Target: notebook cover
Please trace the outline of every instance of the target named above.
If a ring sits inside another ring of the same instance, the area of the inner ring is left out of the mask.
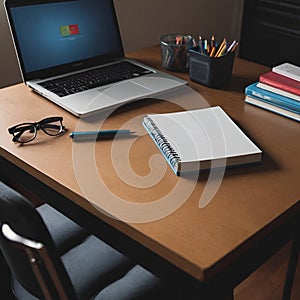
[[[184,172],[210,169],[212,167],[219,167],[239,165],[257,162],[261,160],[262,151],[250,140],[220,107],[209,108],[173,113],[149,115],[143,119],[144,126],[176,174],[179,175]]]

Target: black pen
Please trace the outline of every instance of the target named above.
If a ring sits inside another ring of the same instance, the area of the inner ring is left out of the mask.
[[[90,131],[85,131],[73,132],[69,134],[70,137],[75,140],[83,140],[90,139],[90,140],[94,139],[98,140],[105,139],[111,139],[115,137],[126,137],[131,136],[133,132],[129,130],[125,129],[121,130],[110,130]]]

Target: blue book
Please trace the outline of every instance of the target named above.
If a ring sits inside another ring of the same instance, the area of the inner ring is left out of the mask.
[[[300,111],[297,109],[298,110],[292,109],[286,106],[280,105],[277,103],[272,102],[264,98],[254,96],[250,95],[252,96],[246,94],[246,98],[249,97],[251,97],[251,99],[255,99],[257,103],[257,101],[258,101],[269,104],[270,105],[277,107],[281,109],[283,109],[287,111],[289,111],[293,113],[295,113],[299,115],[300,115]],[[250,101],[245,101],[248,102]]]
[[[288,109],[296,112],[300,112],[300,101],[295,100],[267,90],[262,89],[258,87],[257,86],[258,82],[257,82],[250,85],[245,88],[245,94],[250,96],[278,106],[282,108]]]
[[[277,105],[270,104],[269,102],[250,96],[246,95],[245,100],[245,102],[252,104],[261,108],[263,108],[270,111],[286,117],[290,118],[299,122],[300,120],[300,113],[286,109],[282,108]]]

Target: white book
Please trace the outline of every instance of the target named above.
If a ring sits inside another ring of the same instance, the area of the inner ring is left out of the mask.
[[[273,67],[272,70],[274,72],[281,75],[291,78],[300,82],[300,67],[289,63],[283,63],[283,64],[276,66]]]
[[[278,114],[292,119],[298,121],[300,121],[300,114],[298,114],[296,113],[282,108],[263,101],[258,99],[256,99],[247,95],[245,98],[245,102],[252,104],[259,107]]]
[[[201,171],[214,168],[256,163],[261,161],[262,152],[242,131],[222,109],[220,106],[215,107],[172,113],[147,115],[143,120],[143,124],[151,137],[173,170],[175,174],[179,175],[185,172]]]
[[[272,86],[262,83],[259,82],[257,85],[257,87],[264,89],[283,96],[296,100],[300,102],[300,96],[297,95],[283,90],[278,88],[276,88]]]

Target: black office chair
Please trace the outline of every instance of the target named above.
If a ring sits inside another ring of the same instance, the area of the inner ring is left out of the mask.
[[[89,234],[79,226],[47,204],[40,205],[37,209],[24,197],[4,184],[0,181],[0,245],[4,256],[12,272],[12,289],[16,299],[26,300],[45,299],[93,299],[97,300],[104,299],[117,300],[126,299],[179,299],[175,288],[170,286],[140,266],[135,264],[125,256],[94,236]]]

